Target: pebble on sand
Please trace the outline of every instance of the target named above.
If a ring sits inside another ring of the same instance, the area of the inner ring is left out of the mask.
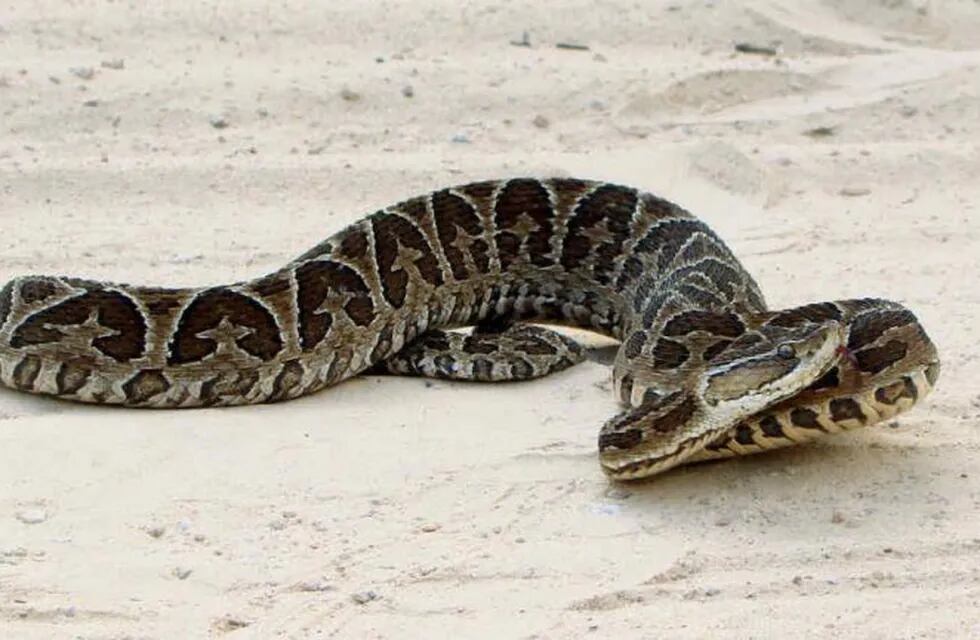
[[[81,79],[86,80],[90,80],[94,78],[95,72],[94,68],[90,67],[71,67],[69,70],[70,73]]]
[[[39,524],[47,520],[48,515],[45,509],[41,508],[31,508],[29,509],[25,509],[16,513],[16,518],[24,524]]]
[[[340,96],[344,101],[351,102],[355,102],[361,99],[361,94],[346,87],[343,87],[340,92]]]

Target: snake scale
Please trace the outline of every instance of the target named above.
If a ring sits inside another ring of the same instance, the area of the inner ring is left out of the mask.
[[[614,390],[625,409],[603,426],[599,436],[599,462],[612,479],[642,479],[683,463],[757,452],[879,422],[911,407],[931,390],[940,372],[936,349],[911,311],[894,302],[872,299],[823,302],[782,310],[769,310],[755,281],[711,228],[680,207],[654,195],[621,185],[566,178],[520,178],[460,185],[403,201],[359,220],[273,273],[244,282],[199,288],[155,288],[50,276],[19,276],[0,289],[0,381],[15,389],[83,402],[166,408],[238,405],[287,400],[310,393],[366,371],[491,381],[528,379],[563,369],[583,359],[583,350],[573,341],[538,324],[574,325],[612,336],[621,342],[613,367]],[[446,330],[474,325],[470,334]]]

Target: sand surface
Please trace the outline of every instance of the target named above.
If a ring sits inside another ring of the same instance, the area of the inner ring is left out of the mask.
[[[18,1],[0,7],[0,281],[23,273],[60,273],[145,283],[199,285],[250,277],[271,270],[360,215],[410,195],[473,179],[530,174],[601,178],[642,187],[680,202],[712,224],[756,275],[773,307],[864,295],[894,298],[914,308],[937,343],[945,365],[938,389],[928,402],[890,424],[795,450],[682,469],[642,486],[610,487],[595,459],[596,432],[615,410],[607,367],[591,362],[538,382],[499,387],[368,376],[284,405],[186,412],[141,412],[81,406],[0,390],[0,637],[8,638],[770,638],[980,638],[980,332],[980,215],[980,5],[970,0],[671,2],[565,0],[561,3],[481,2],[119,2]],[[775,55],[736,52],[738,42],[776,48]]]

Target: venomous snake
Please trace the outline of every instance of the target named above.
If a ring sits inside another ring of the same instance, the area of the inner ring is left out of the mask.
[[[911,311],[894,302],[872,299],[823,302],[782,310],[769,310],[756,283],[713,230],[679,206],[633,188],[588,180],[521,178],[461,185],[407,200],[361,219],[269,275],[234,284],[197,288],[152,288],[64,277],[26,276],[13,279],[0,290],[0,381],[15,389],[83,402],[166,408],[252,404],[293,399],[367,371],[489,381],[529,379],[563,369],[583,359],[583,349],[561,334],[528,322],[586,327],[621,341],[612,370],[615,392],[625,409],[601,427],[598,452],[603,469],[614,479],[643,478],[687,462],[751,453],[801,442],[891,418],[923,398],[934,386],[940,370],[936,349]],[[475,325],[471,335],[446,330]]]

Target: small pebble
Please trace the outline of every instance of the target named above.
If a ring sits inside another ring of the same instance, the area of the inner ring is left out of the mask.
[[[121,59],[115,59],[105,60],[100,63],[101,67],[114,70],[122,70],[125,66],[124,60],[120,58]]]
[[[369,589],[368,591],[358,592],[351,595],[352,601],[359,605],[363,605],[378,599],[379,595],[375,592]]]
[[[155,526],[150,528],[146,531],[148,535],[152,537],[157,539],[163,536],[165,532],[165,528],[161,526]]]
[[[77,609],[75,605],[71,605],[66,607],[64,611],[64,615],[71,618],[75,617],[76,613],[77,613]]]
[[[312,581],[306,581],[298,583],[296,587],[299,591],[308,592],[322,592],[331,591],[335,588],[324,579]]]
[[[527,540],[523,537],[519,537],[515,538],[514,542],[518,544],[524,544],[526,541]]]
[[[809,129],[804,131],[803,135],[816,138],[824,137],[828,137],[836,134],[838,128],[834,126],[822,126]]]
[[[172,572],[175,577],[180,580],[184,580],[188,578],[192,574],[193,570],[179,567],[175,567]]]
[[[223,116],[213,116],[209,118],[209,122],[212,127],[216,129],[224,129],[228,127],[229,123],[227,119]]]
[[[548,118],[540,114],[535,116],[531,123],[538,128],[546,128],[550,126],[550,122]]]
[[[605,496],[610,499],[619,500],[624,500],[629,498],[632,496],[632,492],[624,488],[620,487],[611,487],[605,492]]]
[[[720,594],[721,590],[718,588],[711,587],[704,590],[704,595],[708,597],[712,597]]]
[[[433,523],[428,523],[420,527],[420,530],[425,533],[432,533],[438,531],[441,527],[441,525]]]
[[[48,515],[45,509],[39,508],[32,509],[26,509],[16,513],[16,518],[24,524],[38,524],[47,520]]]
[[[91,67],[72,67],[68,71],[77,77],[84,80],[91,80],[95,74],[95,70]]]
[[[470,138],[465,135],[466,134],[456,134],[451,138],[451,142],[459,144],[470,144],[471,142]]]
[[[840,524],[846,521],[844,514],[839,511],[834,511],[831,518],[831,522],[835,524]]]
[[[265,118],[269,116],[269,112],[266,108],[262,107],[258,107],[260,108],[256,109],[256,114],[261,118]]]
[[[410,98],[414,97],[414,88],[410,85],[405,85],[401,91],[402,95],[406,98]]]
[[[870,189],[862,187],[845,187],[840,190],[840,195],[848,197],[857,197],[869,195],[872,191]]]
[[[797,586],[801,586],[803,582],[803,580],[802,576],[797,575],[792,579],[792,583]]]
[[[247,627],[252,623],[241,619],[229,617],[225,617],[216,623],[216,627],[221,631],[228,632]]]
[[[361,94],[350,89],[345,87],[340,90],[340,96],[344,101],[351,102],[355,102],[361,100]]]
[[[96,107],[100,104],[98,100],[96,99],[91,99],[84,102],[83,101],[83,106],[88,107]]]

